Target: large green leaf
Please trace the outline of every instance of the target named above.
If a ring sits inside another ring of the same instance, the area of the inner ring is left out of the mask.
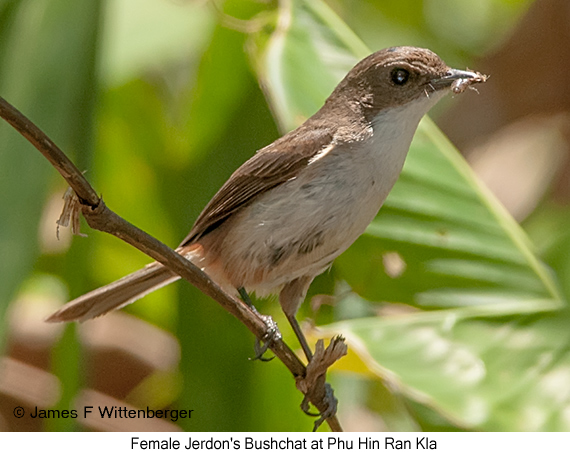
[[[310,2],[294,1],[281,1],[277,27],[270,40],[266,52],[257,58],[257,69],[262,82],[267,88],[270,104],[283,131],[287,131],[297,126],[305,119],[317,111],[339,81],[358,60],[370,53],[366,47],[340,19],[322,1]]]
[[[0,6],[0,94],[40,126],[55,142],[72,155],[78,165],[85,170],[91,157],[93,107],[97,91],[94,72],[100,2],[93,0],[78,2],[71,0],[4,1]],[[0,125],[0,257],[0,317],[15,291],[30,271],[38,252],[38,223],[48,191],[49,181],[59,177],[41,155],[32,149],[28,142],[3,121]],[[52,231],[55,236],[55,223]]]
[[[354,289],[368,299],[401,302],[430,307],[447,307],[486,304],[494,311],[501,302],[515,310],[528,310],[519,303],[543,299],[555,302],[559,297],[551,276],[533,253],[530,243],[520,228],[489,192],[479,184],[465,162],[433,123],[427,120],[420,125],[402,175],[378,216],[360,240],[337,261],[338,268]],[[405,267],[397,276],[387,271],[386,253],[396,250]]]
[[[95,72],[98,41],[100,2],[96,0],[76,1],[70,0],[4,1],[0,7],[0,61],[2,69],[0,73],[0,94],[12,103],[47,133],[76,163],[82,169],[88,169],[92,154],[94,104],[98,90]],[[55,180],[61,190],[63,182],[46,160],[23,138],[3,121],[0,125],[0,257],[0,316],[22,282],[30,273],[38,255],[38,225],[51,184]],[[72,334],[66,334],[61,344],[54,351],[51,364],[64,389],[57,408],[68,409],[76,393],[80,379],[77,371],[78,347]],[[79,284],[85,273],[85,267],[74,260],[66,279],[73,286]],[[74,428],[75,419],[48,419],[47,428],[54,430],[68,430]],[[68,255],[69,262],[78,256]],[[55,222],[51,232],[55,238]],[[6,337],[2,333],[0,341]]]
[[[565,429],[570,427],[559,412],[560,406],[567,406],[567,396],[542,398],[544,391],[563,388],[547,369],[555,368],[555,375],[566,372],[568,357],[558,351],[567,347],[569,336],[562,330],[565,318],[543,313],[561,308],[563,304],[551,274],[537,258],[527,237],[487,189],[480,184],[466,163],[434,124],[427,119],[421,123],[402,174],[380,213],[365,233],[335,264],[336,272],[367,302],[390,301],[439,310],[385,318],[374,317],[328,325],[326,334],[343,333],[368,367],[381,378],[390,375],[405,393],[429,405],[459,425],[475,428],[502,429]],[[283,129],[289,129],[316,111],[341,77],[355,61],[366,53],[357,37],[320,1],[294,0],[282,3],[278,28],[265,50],[266,68],[259,72]],[[520,320],[512,320],[515,314],[524,315]],[[535,408],[538,419],[531,419]]]
[[[325,334],[342,334],[375,375],[391,383],[408,396],[435,409],[457,425],[467,429],[507,431],[569,431],[570,422],[566,413],[570,404],[570,394],[567,383],[570,376],[570,356],[568,352],[570,312],[566,310],[538,316],[513,316],[492,318],[487,311],[477,316],[477,311],[470,308],[461,308],[383,318],[369,318],[337,323],[324,330]]]

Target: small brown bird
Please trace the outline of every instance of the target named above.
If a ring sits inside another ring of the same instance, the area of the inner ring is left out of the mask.
[[[176,250],[201,268],[224,289],[231,293],[239,292],[247,300],[247,292],[254,291],[259,295],[278,292],[281,306],[310,361],[312,354],[295,316],[313,279],[322,272],[361,235],[377,213],[400,174],[413,136],[422,116],[446,94],[484,80],[484,76],[474,72],[451,69],[432,51],[414,47],[393,47],[376,52],[359,62],[338,85],[321,109],[299,127],[259,151],[234,172],[201,213],[189,234]],[[155,262],[132,274],[86,294],[67,304],[46,320],[53,322],[78,320],[83,321],[122,307],[180,278]]]

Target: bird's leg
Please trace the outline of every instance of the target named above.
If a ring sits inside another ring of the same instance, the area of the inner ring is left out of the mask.
[[[267,358],[263,357],[263,356],[270,346],[272,341],[281,338],[281,334],[276,323],[271,316],[263,315],[259,314],[252,302],[245,288],[241,287],[237,289],[242,299],[250,308],[254,312],[260,315],[267,326],[267,331],[263,341],[264,341],[263,346],[260,341],[256,336],[254,347],[255,355],[252,360],[258,360],[266,362],[271,360],[275,357]]]
[[[295,316],[296,312],[303,301],[306,295],[308,288],[312,281],[313,277],[300,277],[286,284],[281,291],[279,296],[279,300],[283,310],[292,328],[296,335],[306,357],[308,361],[308,369],[313,363],[313,353],[307,342],[305,337]],[[324,412],[320,413],[320,417],[315,423],[314,431],[326,420],[336,412],[337,405],[337,401],[330,385],[325,382],[325,390],[324,399],[327,403],[327,408]],[[319,416],[317,413],[312,413],[309,409],[309,401],[306,395],[301,407],[304,412],[311,416]]]
[[[309,363],[313,356],[313,354],[310,348],[295,316],[306,295],[306,293],[313,279],[312,277],[300,277],[286,284],[281,291],[279,295],[279,300],[282,308],[299,342]]]
[[[306,357],[308,362],[310,362],[313,356],[312,352],[309,346],[298,322],[295,315],[290,315],[286,313],[286,316],[295,334],[296,335]]]

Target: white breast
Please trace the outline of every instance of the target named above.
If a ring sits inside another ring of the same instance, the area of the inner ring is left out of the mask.
[[[304,275],[315,276],[320,273],[340,254],[350,246],[374,218],[400,174],[414,133],[422,116],[438,99],[425,98],[402,107],[387,110],[376,117],[364,140],[332,146],[321,151],[297,177],[260,196],[258,200],[239,214],[224,242],[224,261],[234,274],[227,277],[235,283],[260,292],[268,292],[287,282]]]

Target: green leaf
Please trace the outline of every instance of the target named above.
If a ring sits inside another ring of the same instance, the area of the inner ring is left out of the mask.
[[[94,76],[97,30],[99,22],[99,2],[92,0],[78,2],[67,0],[39,0],[34,2],[24,1],[3,2],[0,12],[0,64],[3,69],[0,73],[0,91],[3,96],[43,129],[57,144],[71,154],[80,168],[86,168],[91,157],[92,132],[91,128],[94,102],[97,91]],[[37,256],[38,225],[50,181],[59,177],[48,162],[19,134],[3,121],[0,125],[0,255],[5,257],[0,261],[0,317],[20,284],[30,271]],[[55,223],[52,230],[55,236]]]
[[[294,0],[282,2],[279,14],[277,29],[272,35],[264,56],[255,60],[263,63],[257,65],[258,74],[263,84],[268,87],[267,94],[277,120],[284,132],[297,126],[318,110],[341,78],[350,70],[358,60],[370,53],[366,47],[342,21],[322,1],[308,2]]]
[[[480,184],[466,163],[449,142],[431,121],[425,119],[420,126],[401,176],[380,213],[364,234],[351,249],[336,261],[340,272],[357,292],[369,299],[408,303],[426,307],[453,307],[474,304],[486,304],[509,303],[514,300],[525,302],[542,299],[559,300],[560,296],[550,274],[534,254],[532,246],[521,229],[487,189]],[[387,253],[398,252],[399,265],[406,267],[397,275],[391,274]]]
[[[82,169],[87,169],[91,160],[94,106],[98,87],[94,76],[98,39],[100,2],[96,0],[75,1],[71,0],[6,1],[0,9],[0,63],[3,69],[0,75],[0,93],[49,135],[75,162]],[[56,180],[59,187],[63,186],[59,175],[44,158],[23,138],[3,121],[0,125],[0,238],[0,254],[3,258],[0,263],[0,316],[16,290],[31,271],[38,255],[38,225],[51,182]],[[74,329],[68,329],[61,342],[55,349],[51,360],[54,372],[62,384],[63,392],[56,408],[69,409],[80,383],[80,376],[76,366],[80,350],[74,338]],[[54,430],[69,430],[75,427],[75,419],[48,419],[45,427]],[[82,279],[81,264],[74,263],[76,278],[67,279],[72,286]],[[55,237],[56,227],[54,222],[52,231]]]
[[[566,310],[539,316],[498,317],[493,319],[485,311],[480,316],[470,308],[379,318],[361,319],[338,323],[324,329],[323,334],[342,334],[378,377],[391,383],[406,395],[431,407],[456,424],[466,429],[508,431],[569,431],[570,421],[565,413],[570,405],[570,393],[567,382],[570,377],[570,356],[568,352],[570,311]]]
[[[212,11],[198,2],[167,2],[152,0],[123,0],[106,2],[105,23],[101,65],[102,79],[107,83],[118,85],[149,71],[162,71],[166,68],[179,66],[183,62],[199,54],[210,38],[213,16]]]

